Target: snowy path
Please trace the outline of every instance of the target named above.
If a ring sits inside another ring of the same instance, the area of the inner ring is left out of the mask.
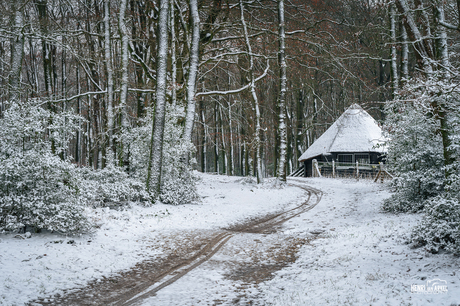
[[[239,241],[247,241],[246,235],[272,233],[285,222],[312,209],[320,202],[322,194],[319,190],[303,185],[296,185],[305,191],[304,200],[298,206],[279,212],[253,218],[251,220],[233,225],[216,233],[212,232],[203,232],[187,250],[174,250],[174,256],[168,256],[166,260],[143,263],[135,268],[125,272],[119,277],[105,279],[98,283],[94,283],[81,290],[47,302],[40,300],[35,302],[42,305],[140,305],[146,298],[155,297],[158,292],[175,282],[212,258],[222,247],[226,247],[227,242],[231,239]],[[278,270],[287,265],[286,260],[279,260]],[[176,237],[176,244],[180,245],[182,237]],[[260,282],[266,279],[266,277],[258,277],[255,281]],[[158,304],[156,299],[147,303]],[[230,258],[238,258],[238,255],[230,255]],[[268,250],[263,253],[274,253]],[[184,302],[176,301],[176,305]],[[204,238],[208,241],[203,243]],[[272,266],[270,270],[274,270]]]
[[[199,192],[202,197],[201,201],[195,204],[178,206],[158,205],[148,208],[137,206],[125,211],[118,211],[106,209],[88,210],[88,214],[100,227],[94,234],[77,237],[66,237],[49,233],[33,234],[32,238],[23,240],[18,236],[9,234],[0,236],[0,305],[23,305],[40,297],[43,303],[55,304],[59,297],[76,292],[83,288],[101,283],[108,279],[120,277],[125,273],[135,269],[143,270],[142,262],[151,267],[163,268],[162,264],[171,257],[192,254],[205,245],[211,237],[223,228],[228,227],[248,218],[257,218],[271,212],[284,211],[299,205],[303,202],[303,190],[292,186],[281,190],[272,190],[271,185],[257,186],[245,179],[234,177],[203,175],[199,187]],[[107,291],[108,296],[115,293]]]

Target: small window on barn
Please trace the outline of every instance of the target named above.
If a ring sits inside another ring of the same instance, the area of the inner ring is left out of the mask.
[[[345,163],[353,163],[353,154],[338,154],[338,162]]]
[[[370,158],[369,154],[355,154],[355,161],[357,161],[361,164],[370,164]]]

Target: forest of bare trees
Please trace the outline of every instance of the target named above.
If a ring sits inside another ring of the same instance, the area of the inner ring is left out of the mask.
[[[449,67],[457,61],[456,53],[458,31],[458,3],[453,1],[425,0],[374,1],[356,0],[234,0],[2,0],[0,28],[0,117],[3,121],[1,139],[3,148],[1,160],[7,166],[16,152],[37,152],[38,156],[50,156],[84,171],[86,176],[114,177],[111,182],[133,180],[130,186],[138,191],[136,196],[176,203],[186,201],[185,193],[174,195],[178,186],[186,189],[191,170],[231,175],[255,176],[260,183],[264,177],[275,176],[283,180],[299,166],[297,159],[352,103],[359,103],[380,122],[384,122],[386,102],[404,96],[404,87],[412,80],[441,71],[444,79],[453,79],[456,74]],[[447,111],[442,103],[433,102],[444,152],[444,166],[450,166],[455,158]],[[80,192],[85,188],[61,176],[54,184]],[[32,190],[35,183],[19,187],[3,187],[4,195]],[[9,171],[3,170],[4,186],[16,186]],[[123,194],[116,187],[106,194]],[[22,121],[23,129],[14,125]]]
[[[8,100],[40,98],[53,113],[70,110],[84,118],[79,131],[62,154],[70,156],[76,164],[99,168],[105,167],[108,152],[113,152],[119,165],[129,167],[129,142],[121,136],[142,123],[148,109],[159,103],[161,86],[166,86],[165,102],[185,108],[184,114],[178,118],[178,124],[184,125],[184,138],[192,137],[196,147],[197,166],[200,171],[243,175],[256,174],[262,177],[278,173],[279,147],[285,148],[287,174],[296,168],[299,155],[350,104],[356,102],[364,104],[378,116],[379,103],[388,98],[389,66],[389,48],[384,46],[386,29],[386,9],[383,3],[359,1],[289,1],[284,4],[283,36],[280,29],[278,1],[198,1],[195,11],[193,1],[170,1],[162,24],[161,8],[167,3],[152,1],[107,1],[103,0],[57,1],[44,0],[16,1],[2,1],[1,58],[1,99],[3,110]],[[166,85],[159,85],[163,77],[161,58],[166,51]],[[281,118],[286,121],[286,136],[279,138],[278,123]],[[280,68],[286,66],[286,77],[281,77]],[[165,50],[161,49],[161,39],[165,39]]]

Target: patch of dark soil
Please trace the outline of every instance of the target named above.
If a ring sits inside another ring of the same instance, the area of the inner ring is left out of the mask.
[[[231,226],[224,229],[232,232],[259,233],[265,229],[271,228],[271,223],[270,221],[276,218],[282,214],[282,212],[278,213],[274,213],[259,217],[253,217],[239,223],[234,224]]]
[[[257,288],[260,283],[273,279],[276,272],[286,267],[295,262],[298,257],[298,251],[302,245],[309,244],[310,239],[300,238],[288,238],[283,242],[274,244],[265,252],[253,253],[259,255],[253,256],[251,261],[243,263],[235,267],[224,276],[233,281],[243,282],[237,290],[238,296],[230,303],[233,305],[260,305],[261,298]],[[252,290],[245,290],[251,286]]]
[[[260,253],[254,253],[252,260],[248,263],[243,263],[238,267],[234,269],[225,275],[226,278],[234,281],[238,281],[249,284],[258,284],[272,279],[275,275],[274,273],[286,267],[292,263],[295,262],[298,257],[299,248],[303,245],[308,244],[310,240],[303,238],[289,238],[284,244],[276,244],[270,247],[266,252]]]

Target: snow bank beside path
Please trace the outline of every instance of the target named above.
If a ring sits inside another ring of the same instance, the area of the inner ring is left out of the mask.
[[[261,286],[264,305],[460,305],[460,258],[447,254],[428,255],[423,249],[410,249],[406,242],[412,227],[416,225],[420,215],[394,214],[380,213],[380,204],[390,194],[383,185],[365,181],[328,179],[316,178],[295,180],[323,190],[324,195],[319,205],[305,215],[294,219],[285,227],[285,232],[294,235],[315,237],[311,232],[322,232],[311,244],[303,246],[299,252],[299,257],[293,265],[278,272],[275,278]],[[427,280],[439,279],[447,282],[448,292],[437,294],[411,293],[412,285],[427,286]]]
[[[162,255],[163,251],[161,239],[155,239],[171,233],[194,229],[217,229],[248,218],[291,207],[300,204],[305,191],[295,187],[287,187],[283,189],[270,189],[270,183],[260,186],[245,182],[242,178],[199,174],[201,179],[198,185],[199,194],[203,198],[195,204],[173,206],[160,204],[147,208],[135,205],[129,210],[119,211],[107,209],[88,210],[88,214],[95,220],[99,227],[95,233],[78,237],[67,237],[49,233],[33,234],[29,239],[11,234],[0,234],[0,305],[22,305],[37,297],[61,294],[67,289],[84,286],[91,280],[99,279],[130,268],[136,263],[148,257]]]

